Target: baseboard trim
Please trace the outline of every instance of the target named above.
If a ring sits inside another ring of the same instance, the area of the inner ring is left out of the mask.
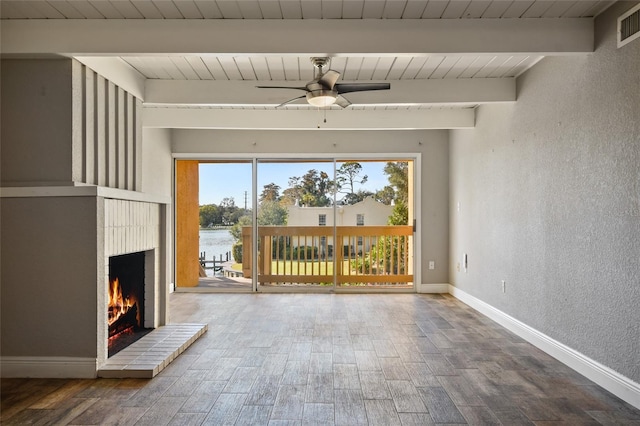
[[[453,296],[506,328],[527,341],[586,377],[633,406],[640,408],[640,385],[632,380],[590,358],[501,311],[481,300],[451,285],[448,292]]]
[[[449,293],[449,283],[443,283],[439,284],[437,283],[435,284],[419,284],[416,289],[417,293]]]
[[[93,358],[67,357],[24,357],[4,356],[0,358],[0,377],[5,378],[97,378],[97,360]]]

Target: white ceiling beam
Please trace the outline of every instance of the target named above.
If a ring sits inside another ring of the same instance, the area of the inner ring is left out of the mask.
[[[524,53],[540,55],[583,53],[592,52],[594,47],[594,26],[591,18],[574,18],[570,19],[506,19],[410,20],[387,19],[383,20],[130,20],[4,20],[1,29],[1,50],[4,55],[26,55],[61,54],[70,56],[113,55],[218,54],[306,54],[321,55],[325,54],[394,55],[411,54],[483,54]]]
[[[473,128],[475,123],[475,110],[471,108],[447,109],[381,110],[326,110],[326,123],[324,111],[314,110],[262,110],[228,109],[158,108],[145,107],[143,111],[143,127],[162,128],[220,129],[287,130],[311,130],[315,129],[336,130],[403,130],[426,129],[464,129]]]
[[[502,102],[514,102],[516,98],[516,89],[515,78],[478,78],[471,79],[405,80],[390,81],[391,90],[348,93],[343,95],[354,104],[438,104],[451,103],[456,104]],[[282,89],[258,89],[257,85],[274,86],[304,87],[307,82],[301,81],[221,81],[147,80],[145,86],[145,103],[151,105],[171,105],[276,105],[304,94],[302,90]]]

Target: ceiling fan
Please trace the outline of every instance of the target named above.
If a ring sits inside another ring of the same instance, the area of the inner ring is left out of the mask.
[[[271,86],[255,86],[258,88],[266,88],[289,89],[304,90],[306,94],[291,99],[277,106],[280,107],[295,101],[306,97],[308,103],[317,107],[326,107],[336,104],[345,109],[352,103],[341,95],[345,93],[379,90],[390,90],[390,83],[336,83],[340,76],[339,72],[330,69],[323,73],[323,69],[329,61],[329,57],[312,57],[311,61],[317,70],[314,74],[314,79],[307,83],[305,87]]]

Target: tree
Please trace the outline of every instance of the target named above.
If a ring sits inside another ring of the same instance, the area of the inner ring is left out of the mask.
[[[209,204],[200,206],[199,211],[199,217],[200,227],[204,228],[209,227],[222,223],[221,210],[217,205],[213,204]]]
[[[261,201],[258,211],[257,221],[259,226],[274,225],[285,225],[287,217],[287,209],[281,205],[278,201],[266,200],[268,201]]]
[[[360,176],[362,171],[362,167],[360,163],[353,161],[347,161],[341,165],[339,169],[336,172],[336,185],[338,192],[346,194],[343,198],[343,204],[353,204],[362,200],[357,197],[354,186],[357,184],[362,184],[366,183],[368,179],[368,175]]]
[[[340,202],[344,205],[352,205],[362,201],[367,197],[376,196],[373,192],[365,190],[360,189],[355,193],[350,193],[344,196]]]
[[[280,186],[274,183],[269,183],[271,184],[264,185],[263,190],[259,198],[259,202],[270,201],[278,201],[280,198],[280,194],[279,192],[281,188]]]
[[[401,201],[408,204],[408,162],[404,161],[399,161],[397,162],[388,162],[384,168],[384,173],[388,175],[389,184],[395,189],[395,197],[394,199],[396,202]]]
[[[292,177],[288,180],[290,188],[282,192],[285,199],[285,204],[292,204],[298,201],[299,205],[314,207],[323,207],[332,205],[332,195],[335,188],[335,182],[331,180],[326,172],[312,169],[301,177]]]
[[[386,185],[383,189],[376,192],[375,196],[376,200],[386,205],[390,205],[394,202],[395,198],[395,189],[390,185]]]

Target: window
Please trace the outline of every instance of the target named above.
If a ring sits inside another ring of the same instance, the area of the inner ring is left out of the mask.
[[[357,214],[357,226],[364,226],[364,214]]]
[[[321,226],[326,226],[326,214],[319,214],[318,219],[318,225]]]

